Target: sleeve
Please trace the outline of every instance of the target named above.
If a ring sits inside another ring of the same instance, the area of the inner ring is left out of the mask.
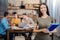
[[[31,24],[34,24],[34,22],[31,18],[30,20]]]
[[[6,30],[10,29],[8,22],[8,21],[3,20],[1,21],[3,26]]]

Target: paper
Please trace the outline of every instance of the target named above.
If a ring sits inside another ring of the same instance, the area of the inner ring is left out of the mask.
[[[13,26],[12,29],[19,29],[19,27],[15,26]]]

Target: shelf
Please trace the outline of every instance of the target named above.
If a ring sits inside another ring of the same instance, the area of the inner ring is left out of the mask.
[[[40,4],[25,4],[25,8],[28,9],[29,9],[33,10],[38,9],[39,5]]]
[[[34,10],[39,8],[39,4],[25,4],[25,9],[28,10]],[[20,6],[8,6],[8,10],[20,10],[21,9]]]
[[[25,10],[37,10],[39,8],[28,8]]]
[[[8,5],[8,10],[16,10],[20,9],[19,6],[13,6],[9,7]]]

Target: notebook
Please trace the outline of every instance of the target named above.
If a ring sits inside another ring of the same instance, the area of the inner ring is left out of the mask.
[[[53,31],[55,29],[59,26],[59,23],[52,23],[48,29],[49,31]]]
[[[19,26],[21,28],[25,28],[23,27],[27,24],[23,23],[20,23]]]

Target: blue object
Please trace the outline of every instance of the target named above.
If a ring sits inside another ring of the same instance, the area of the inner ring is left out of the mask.
[[[8,23],[8,20],[6,18],[2,18],[0,24],[0,34],[5,35],[6,35],[6,30],[10,29],[10,27]]]
[[[48,29],[49,31],[53,31],[55,29],[59,26],[59,23],[52,23]]]

